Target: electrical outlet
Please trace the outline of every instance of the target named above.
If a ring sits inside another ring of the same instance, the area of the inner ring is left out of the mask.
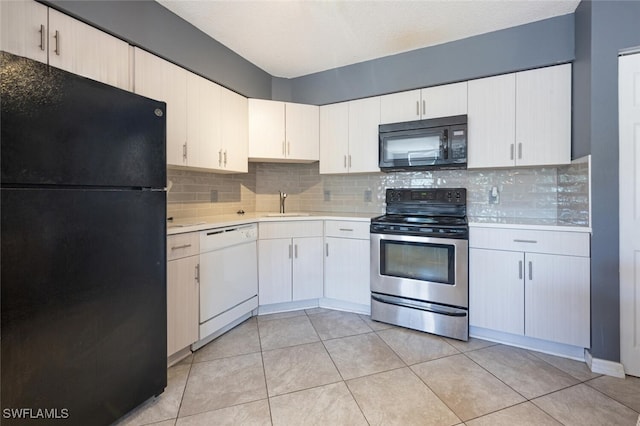
[[[494,186],[490,189],[488,199],[489,204],[498,204],[500,201],[500,194],[498,188]]]
[[[210,193],[210,202],[214,203],[217,202],[218,202],[218,191],[216,190],[211,190]]]
[[[331,191],[329,190],[324,190],[324,201],[326,202],[331,201]]]
[[[369,189],[368,189],[364,191],[364,202],[371,202],[372,200],[372,191]]]

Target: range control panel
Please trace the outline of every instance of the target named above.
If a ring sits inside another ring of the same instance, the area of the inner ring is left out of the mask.
[[[431,188],[423,189],[412,188],[408,189],[386,189],[386,200],[387,204],[450,204],[466,205],[466,188]]]

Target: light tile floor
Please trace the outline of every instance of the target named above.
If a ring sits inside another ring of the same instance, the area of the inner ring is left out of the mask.
[[[168,387],[162,395],[146,403],[123,418],[117,425],[195,426],[200,425],[468,425],[636,425],[640,418],[640,378],[619,379],[592,374],[584,363],[475,339],[462,342],[372,321],[368,316],[318,308],[251,318],[168,370]]]

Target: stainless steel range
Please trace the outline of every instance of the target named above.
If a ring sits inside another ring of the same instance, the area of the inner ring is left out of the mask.
[[[468,340],[468,226],[466,214],[466,188],[434,189],[386,189],[386,214],[372,219],[370,228],[371,239],[371,319],[462,340]]]

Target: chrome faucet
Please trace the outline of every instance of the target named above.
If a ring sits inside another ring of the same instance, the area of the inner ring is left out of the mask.
[[[285,213],[285,201],[287,197],[287,194],[281,191],[279,191],[280,199],[280,213],[283,214]]]

